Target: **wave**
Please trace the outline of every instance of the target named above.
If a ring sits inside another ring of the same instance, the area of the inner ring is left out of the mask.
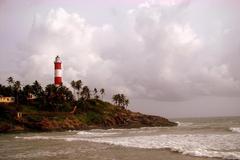
[[[93,132],[81,131],[76,134],[79,135],[80,135],[88,137],[100,137],[113,135],[120,134],[116,132]]]
[[[230,131],[240,133],[240,128],[234,127],[229,128]]]
[[[39,136],[39,135],[24,137],[20,137],[16,136],[15,138],[19,139],[30,140],[62,140],[70,142],[73,141],[85,141],[97,143],[102,143],[121,146],[126,147],[130,147],[148,149],[167,149],[181,153],[185,155],[189,155],[201,157],[211,157],[227,159],[236,159],[240,160],[240,134],[164,134],[158,135],[160,134],[150,136],[148,135],[135,135],[121,134],[121,132],[113,131],[101,131],[80,131],[73,135],[49,136]]]
[[[179,127],[188,127],[193,125],[193,123],[187,122],[182,122],[176,121],[178,122],[174,122],[178,124],[176,125]]]
[[[120,133],[114,132],[99,132],[77,131],[67,131],[70,132],[78,132],[74,135],[70,135],[56,136],[38,136],[40,135],[34,136],[22,136],[24,137],[19,136],[15,136],[15,139],[33,140],[65,140],[70,141],[79,140],[83,140],[80,138],[95,138],[111,136],[119,134]]]
[[[83,139],[77,139],[80,140],[94,142],[99,143],[103,143],[120,146],[129,147],[148,149],[168,149],[172,151],[176,151],[183,154],[202,157],[211,157],[227,159],[240,159],[240,152],[238,152],[240,149],[240,136],[235,136],[230,134],[228,135],[217,135],[211,134],[213,135],[195,134],[197,135],[191,134],[185,134],[183,135],[168,135],[146,136],[141,136],[119,137],[105,137],[101,138]]]
[[[45,136],[35,136],[23,137],[15,136],[15,139],[19,139],[32,140],[43,140],[56,139],[56,137],[53,138]]]

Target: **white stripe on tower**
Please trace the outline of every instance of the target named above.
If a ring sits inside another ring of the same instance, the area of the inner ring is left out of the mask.
[[[55,77],[62,77],[62,70],[60,69],[55,69]]]

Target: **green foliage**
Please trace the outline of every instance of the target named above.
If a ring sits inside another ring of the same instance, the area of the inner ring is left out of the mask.
[[[74,97],[77,90],[77,100],[79,100],[80,96],[80,91],[82,88],[82,81],[80,80],[74,81],[74,79],[71,83],[71,85],[74,91]]]
[[[45,91],[46,95],[45,96],[46,104],[47,108],[44,108],[50,111],[56,111],[56,112],[69,110],[70,108],[70,104],[72,103],[73,99],[73,95],[71,91],[66,87],[64,86],[56,87],[56,86],[52,84],[48,84],[50,85],[47,85]]]
[[[90,88],[89,90],[88,86],[85,86],[82,88],[82,92],[79,94],[81,94],[81,98],[84,100],[86,100],[90,99]]]
[[[81,120],[82,120],[88,123],[100,123],[105,116],[114,114],[117,110],[118,107],[115,106],[110,103],[100,100],[99,97],[105,95],[105,91],[102,87],[101,89],[94,88],[92,92],[87,85],[83,86],[82,80],[72,81],[71,84],[72,88],[77,95],[77,100],[75,100],[72,92],[65,86],[56,86],[53,84],[46,85],[45,90],[38,81],[34,81],[32,84],[28,85],[22,86],[20,81],[15,81],[13,77],[7,78],[8,86],[0,85],[0,95],[7,96],[14,96],[17,102],[12,111],[21,111],[25,113],[36,113],[40,111],[63,112],[70,113],[76,105],[77,107],[75,114],[81,114],[85,116],[80,116]],[[114,103],[119,106],[125,107],[128,105],[129,101],[125,95],[121,94],[117,94],[113,96]],[[34,98],[30,99],[28,95],[33,95]],[[37,119],[40,117],[34,117],[34,116],[29,118]],[[91,93],[94,95],[91,98]]]
[[[102,115],[96,112],[90,111],[91,112],[87,112],[86,117],[86,123],[89,124],[98,124],[103,122],[103,118]]]
[[[117,105],[121,107],[127,107],[129,103],[129,99],[127,99],[127,97],[123,94],[117,94],[113,95],[112,99],[116,106]]]

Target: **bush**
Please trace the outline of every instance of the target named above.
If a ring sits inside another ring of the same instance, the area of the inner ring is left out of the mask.
[[[89,124],[98,124],[103,122],[103,120],[102,115],[99,114],[95,112],[89,111],[91,112],[87,112],[86,117],[86,123]]]

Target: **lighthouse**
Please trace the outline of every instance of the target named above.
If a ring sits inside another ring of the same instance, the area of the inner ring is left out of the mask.
[[[55,86],[61,86],[62,84],[62,63],[59,56],[58,55],[55,59],[54,64],[54,74],[55,78],[54,76],[54,82]]]

